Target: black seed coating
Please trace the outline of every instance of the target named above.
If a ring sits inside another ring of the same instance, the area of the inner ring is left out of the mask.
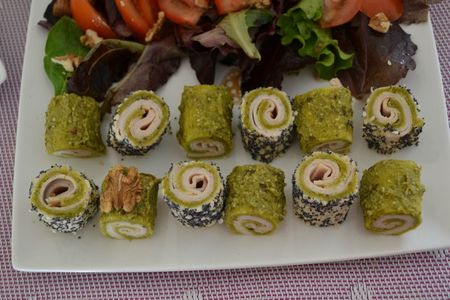
[[[216,222],[220,222],[223,218],[224,206],[224,193],[222,188],[212,200],[197,207],[193,208],[185,207],[174,202],[168,197],[167,197],[163,191],[163,198],[170,210],[172,215],[176,218],[178,222],[185,226],[196,228],[197,227],[206,227],[214,225]],[[216,167],[217,167],[219,176],[221,181],[223,182],[223,178],[220,172],[220,168],[213,163],[210,163]],[[168,173],[170,174],[173,168],[174,164],[172,164],[170,169]],[[182,164],[183,162],[178,163]]]
[[[308,157],[307,155],[295,170],[292,177],[293,191],[293,201],[294,213],[306,223],[313,226],[326,227],[341,224],[345,221],[347,215],[350,208],[359,196],[357,186],[355,192],[342,198],[327,201],[323,201],[309,197],[302,191],[296,181],[296,173],[298,168]],[[354,162],[351,158],[349,162]],[[327,153],[331,153],[329,150]]]
[[[91,188],[90,200],[86,208],[77,216],[72,218],[56,217],[48,216],[44,213],[38,210],[38,209],[35,205],[31,204],[31,211],[38,215],[38,219],[53,230],[64,233],[74,233],[79,230],[83,228],[90,219],[97,213],[99,204],[99,200],[100,196],[99,189],[92,180],[87,178],[86,175],[80,172],[80,175],[85,179],[89,181]],[[53,168],[58,167],[62,167],[59,165],[53,165],[50,169],[41,171],[37,178],[44,173]],[[30,186],[29,192],[30,198],[33,185],[33,182]]]
[[[292,122],[288,127],[283,130],[280,136],[276,137],[268,137],[261,135],[254,131],[251,131],[241,124],[240,129],[243,143],[244,147],[251,155],[254,160],[257,160],[262,162],[269,163],[275,159],[279,155],[286,152],[289,147],[292,143],[294,138],[294,126]]]

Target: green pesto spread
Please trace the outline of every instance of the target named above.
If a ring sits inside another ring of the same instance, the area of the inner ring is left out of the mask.
[[[295,172],[295,182],[303,193],[310,198],[325,201],[330,201],[343,198],[355,193],[357,192],[358,180],[356,165],[351,162],[350,158],[336,153],[319,152],[315,152],[304,159]],[[334,162],[339,166],[340,177],[330,184],[326,185],[328,191],[345,183],[346,187],[342,192],[329,194],[314,192],[307,187],[304,180],[305,179],[305,170],[313,161],[318,159],[325,160],[329,160]],[[351,176],[350,180],[347,179]]]
[[[180,112],[179,129],[177,136],[179,142],[186,151],[189,156],[192,152],[189,146],[192,142],[204,140],[214,140],[222,142],[225,147],[225,154],[229,153],[232,148],[232,130],[231,126],[232,114],[233,100],[226,87],[222,86],[204,85],[186,86],[183,91],[181,103],[179,107]]]
[[[169,108],[167,104],[157,95],[152,91],[136,91],[124,100],[120,105],[117,111],[117,113],[119,116],[130,106],[135,102],[141,100],[145,100],[147,99],[159,106],[162,112],[161,121],[160,125],[156,128],[154,132],[142,139],[137,139],[131,134],[130,129],[130,123],[134,120],[141,119],[147,114],[147,110],[143,108],[137,110],[128,116],[125,125],[125,135],[128,140],[134,145],[138,146],[143,147],[154,144],[161,136],[164,132],[169,123]]]
[[[43,173],[35,179],[32,185],[30,197],[32,205],[33,205],[37,208],[39,212],[49,217],[58,217],[71,218],[79,216],[84,212],[90,201],[97,201],[97,198],[91,200],[91,192],[89,191],[91,188],[90,182],[78,172],[74,171],[69,166],[63,166],[59,167],[53,167]],[[59,207],[54,207],[47,204],[44,199],[41,198],[46,181],[57,175],[64,175],[72,178],[76,185],[75,186],[75,192],[68,197],[60,198]],[[65,209],[65,207],[76,204],[75,206],[69,209]]]
[[[328,142],[339,141],[346,143],[348,145],[341,153],[347,153],[352,142],[353,129],[352,120],[353,114],[351,93],[347,88],[335,87],[326,87],[313,90],[305,94],[294,97],[294,108],[297,112],[296,121],[297,131],[300,142],[300,148],[305,153],[309,153],[317,146]]]
[[[392,124],[386,124],[373,117],[375,115],[374,111],[374,102],[379,98],[381,94],[386,93],[390,93],[399,95],[403,99],[404,99],[409,109],[409,111],[412,117],[412,127],[424,127],[424,121],[418,114],[417,107],[414,99],[411,93],[405,87],[401,86],[389,86],[387,87],[379,88],[373,91],[373,92],[368,99],[365,108],[366,113],[364,118],[364,122],[374,124],[381,127],[391,126],[395,128],[402,128],[405,124],[406,121],[404,117],[404,113],[403,108],[397,99],[393,98],[390,98],[387,104],[390,108],[396,109],[400,115],[398,119]],[[379,107],[376,109],[380,109]]]
[[[279,169],[266,164],[257,164],[255,165],[248,165],[238,166],[234,168],[227,178],[227,194],[224,221],[231,231],[238,233],[234,227],[233,221],[240,216],[254,216],[259,217],[268,221],[273,224],[273,231],[283,219],[286,213],[285,208],[286,199],[284,192],[285,183],[284,181],[285,177],[283,171]]]
[[[185,208],[193,208],[201,206],[205,203],[213,201],[217,196],[220,190],[223,186],[222,180],[218,171],[217,167],[205,162],[195,161],[180,163],[178,165],[179,169],[175,179],[175,183],[172,183],[170,178],[175,170],[173,169],[163,178],[162,183],[162,188],[164,196],[168,198],[171,201]],[[192,168],[197,168],[204,169],[208,172],[212,174],[214,178],[214,182],[208,182],[207,185],[213,185],[212,192],[204,198],[198,201],[186,201],[177,197],[171,189],[171,185],[173,185],[178,189],[180,193],[185,194],[190,194],[190,191],[186,187],[182,179],[184,174]]]
[[[289,98],[286,93],[277,89],[272,87],[266,88],[259,88],[251,91],[246,94],[243,99],[241,106],[241,113],[242,123],[244,127],[251,131],[258,131],[254,126],[254,122],[250,122],[251,118],[254,114],[250,111],[252,103],[259,97],[264,96],[268,96],[277,98],[283,106],[285,113],[285,117],[280,123],[276,124],[272,124],[268,123],[265,117],[265,113],[269,108],[270,102],[268,99],[263,100],[257,108],[256,115],[260,124],[264,126],[264,128],[268,130],[279,129],[281,130],[287,127],[292,123],[293,119],[292,107]]]
[[[157,197],[160,180],[150,174],[140,173],[142,188],[141,201],[134,207],[132,211],[128,213],[121,209],[117,210],[113,207],[110,213],[106,213],[102,212],[100,216],[100,231],[104,236],[109,237],[109,236],[106,230],[106,225],[110,222],[116,222],[118,221],[127,222],[131,224],[137,224],[141,225],[147,229],[147,234],[140,238],[146,238],[152,236],[154,232],[154,227],[157,214]],[[108,188],[104,181],[102,188],[104,190]],[[134,237],[128,237],[124,235],[125,238],[130,239],[134,239]]]
[[[391,159],[381,161],[364,171],[360,187],[360,203],[363,211],[365,227],[370,231],[381,232],[385,230],[375,228],[372,223],[380,217],[386,215],[407,215],[416,219],[415,225],[407,230],[413,229],[421,223],[422,197],[425,189],[420,180],[421,167],[412,161],[406,160],[395,160]],[[399,235],[406,231],[398,233]]]
[[[49,103],[46,115],[45,128],[45,145],[49,154],[56,154],[66,156],[94,156],[103,154],[105,150],[101,137],[100,128],[101,122],[100,111],[96,101],[90,97],[84,97],[73,94],[63,94],[54,97]]]

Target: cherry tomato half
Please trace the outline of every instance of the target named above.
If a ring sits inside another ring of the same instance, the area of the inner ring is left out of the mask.
[[[103,17],[98,13],[88,0],[71,0],[70,4],[72,15],[75,21],[82,30],[85,31],[89,29],[96,31],[98,35],[104,38],[114,38],[118,36],[111,28],[107,23]]]
[[[214,0],[216,7],[217,10],[220,15],[225,14],[241,10],[249,6],[249,1],[245,0]]]
[[[322,28],[328,28],[338,26],[348,22],[360,11],[362,4],[365,0],[324,0],[323,10],[321,19],[320,24]]]
[[[201,16],[204,12],[204,9],[196,6],[192,7],[184,2],[184,0],[158,0],[159,8],[164,12],[166,17],[173,22],[182,25],[194,26],[199,20]]]
[[[372,17],[381,12],[383,12],[387,16],[390,21],[394,21],[400,18],[403,14],[403,0],[364,0],[362,6],[361,11],[369,17]]]
[[[147,33],[150,28],[150,26],[144,18],[139,12],[132,0],[114,0],[117,8],[124,21],[127,25],[133,32],[138,39],[144,40]]]

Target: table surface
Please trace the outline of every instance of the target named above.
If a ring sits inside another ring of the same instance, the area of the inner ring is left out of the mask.
[[[450,299],[450,249],[389,257],[359,260],[337,263],[279,267],[228,270],[151,273],[91,274],[51,273],[24,273],[13,270],[11,264],[11,239],[12,189],[16,130],[21,72],[30,0],[4,1],[0,0],[0,57],[4,62],[8,76],[7,80],[0,88],[0,299],[94,299],[117,298],[184,299],[271,299],[290,298],[327,299],[331,298],[362,299]],[[433,6],[431,13],[439,56],[447,106],[450,107],[450,0],[445,0]]]

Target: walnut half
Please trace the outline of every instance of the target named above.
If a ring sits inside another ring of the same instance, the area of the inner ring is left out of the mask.
[[[137,169],[133,167],[129,168],[119,165],[117,165],[109,171],[105,179],[103,191],[100,198],[100,208],[102,212],[109,213],[113,207],[117,210],[123,209],[126,212],[130,212],[134,209],[135,205],[141,201],[142,187],[140,174]]]
[[[386,15],[382,12],[380,12],[371,18],[369,22],[369,27],[381,33],[386,33],[389,31],[391,24],[389,20]]]

